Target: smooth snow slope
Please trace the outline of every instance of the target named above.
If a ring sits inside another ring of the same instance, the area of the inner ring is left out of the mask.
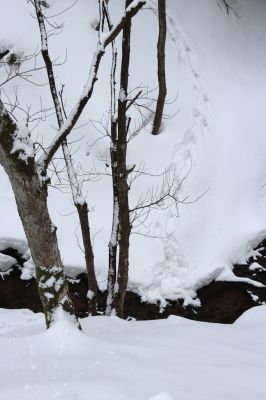
[[[168,2],[167,72],[170,101],[178,94],[177,101],[166,108],[168,114],[178,111],[171,119],[165,120],[163,133],[157,137],[150,136],[148,127],[129,147],[129,164],[145,162],[147,171],[157,175],[170,165],[175,166],[180,180],[192,168],[184,183],[181,198],[189,197],[190,204],[180,205],[178,219],[174,207],[161,214],[152,213],[150,233],[159,238],[151,239],[132,234],[130,268],[130,286],[141,293],[148,300],[183,297],[190,302],[197,288],[220,276],[230,280],[231,263],[246,257],[252,244],[265,233],[266,221],[265,177],[266,165],[265,105],[266,81],[266,3],[262,0],[229,0],[238,15],[233,12],[227,15],[219,0],[176,0]],[[58,22],[65,22],[62,34],[50,38],[51,55],[64,61],[67,48],[67,62],[56,69],[58,85],[65,82],[66,107],[69,112],[78,98],[87,77],[88,67],[96,44],[97,34],[90,25],[97,15],[97,2],[79,0],[73,8],[58,17]],[[80,128],[73,133],[72,140],[83,138],[83,143],[73,143],[73,149],[88,171],[95,163],[97,170],[104,171],[108,152],[108,140],[98,140],[94,146],[89,146],[100,136],[88,119],[99,120],[109,106],[109,89],[110,55],[108,51],[102,64],[94,96],[79,124]],[[155,61],[157,25],[154,11],[147,9],[136,18],[133,24],[132,64],[130,78],[131,89],[140,84],[156,87],[156,70],[152,67]],[[111,192],[110,179],[104,176],[100,181],[85,183],[89,204],[94,210],[91,214],[92,231],[95,235],[94,249],[99,281],[103,288],[106,284],[107,248],[111,225]],[[19,0],[3,0],[0,34],[2,46],[12,42],[17,49],[32,53],[40,43],[36,23],[30,15],[30,5]],[[83,255],[78,245],[75,233],[79,235],[70,195],[51,188],[49,197],[52,216],[58,230],[61,253],[66,264],[84,265]],[[24,236],[7,179],[1,170],[0,181],[0,237],[20,238]],[[22,105],[33,104],[34,109],[38,110],[40,94],[46,107],[51,104],[48,87],[37,87],[16,80],[7,89],[12,98],[13,88],[18,86]],[[51,117],[36,128],[35,134],[46,144],[54,134],[55,120]],[[150,185],[156,185],[156,180],[141,178],[131,190],[131,205],[135,204],[139,195]],[[123,2],[113,2],[112,17],[114,21],[121,15]],[[71,1],[56,0],[53,14]],[[45,82],[45,75],[41,72],[34,77],[37,82]]]
[[[266,334],[265,305],[248,310],[234,325],[227,325],[200,323],[173,316],[165,320],[138,322],[123,321],[115,317],[90,317],[82,320],[83,332],[78,331],[73,325],[59,315],[58,320],[53,327],[45,332],[43,317],[28,310],[0,310],[0,351],[1,355],[0,374],[0,396],[1,400],[130,400],[264,400],[266,395]]]

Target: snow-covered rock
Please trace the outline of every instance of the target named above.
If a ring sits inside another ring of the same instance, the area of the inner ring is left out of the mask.
[[[14,258],[4,254],[0,253],[0,272],[5,272],[7,271],[13,266],[17,263],[17,260]]]

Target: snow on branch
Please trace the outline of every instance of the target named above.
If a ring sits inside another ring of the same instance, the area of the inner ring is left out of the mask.
[[[14,121],[11,114],[7,111],[3,103],[0,98],[0,142],[6,138],[1,135],[5,128],[5,123],[7,122],[15,125],[14,133],[13,131],[11,137],[12,141],[11,143],[12,147],[10,149],[10,154],[18,153],[18,158],[26,162],[27,163],[28,158],[33,157],[34,153],[34,149],[32,140],[31,140],[29,132],[27,128],[22,126],[19,126],[17,121]]]
[[[53,141],[44,155],[39,158],[38,163],[42,168],[46,169],[58,149],[64,140],[71,132],[92,95],[95,84],[97,80],[97,74],[102,57],[104,55],[105,49],[118,35],[124,27],[127,21],[134,17],[142,7],[146,4],[146,0],[135,0],[127,7],[122,17],[115,27],[109,33],[102,33],[99,35],[99,39],[90,69],[88,79],[83,91],[76,105],[72,110],[67,118],[62,125]]]

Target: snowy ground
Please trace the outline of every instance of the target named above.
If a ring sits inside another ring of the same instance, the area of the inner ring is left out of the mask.
[[[45,332],[43,316],[26,310],[10,310],[0,309],[0,396],[2,400],[138,400],[264,400],[266,396],[266,306],[260,306],[247,311],[232,325],[209,324],[196,322],[173,316],[165,320],[138,322],[121,320],[115,317],[94,317],[81,320],[84,332],[79,332],[66,320],[59,315],[57,324]]]
[[[167,107],[166,113],[178,112],[173,118],[164,120],[164,132],[155,139],[147,128],[129,147],[129,163],[145,163],[148,172],[157,174],[170,165],[176,166],[178,177],[183,178],[192,163],[192,169],[183,187],[182,197],[189,196],[193,204],[180,206],[178,219],[175,210],[171,208],[164,214],[152,214],[150,234],[160,237],[155,240],[132,234],[130,250],[130,288],[138,290],[144,298],[152,301],[183,296],[189,303],[197,288],[220,276],[230,278],[232,263],[245,260],[254,239],[265,237],[266,213],[265,173],[266,123],[265,103],[266,83],[266,0],[228,0],[234,9],[228,15],[220,0],[177,0],[168,2],[167,74],[169,99],[173,100],[178,92],[177,102]],[[56,68],[57,84],[65,83],[66,107],[68,113],[77,100],[87,77],[89,64],[96,44],[97,34],[91,27],[97,15],[97,1],[79,0],[72,9],[58,17],[57,22],[65,24],[61,34],[50,38],[51,55],[60,62],[64,60],[67,51],[67,62]],[[94,146],[89,147],[100,136],[89,121],[99,120],[109,107],[110,55],[108,51],[101,66],[92,102],[87,107],[77,130],[69,140],[83,138],[84,144],[74,143],[72,149],[87,171],[95,162],[98,170],[104,170],[108,152],[108,141],[98,140]],[[91,228],[94,239],[95,261],[100,286],[105,289],[109,237],[111,229],[111,179],[104,178],[99,181],[84,184],[89,206],[94,210],[90,214]],[[133,22],[130,88],[140,84],[156,87],[156,70],[149,67],[155,63],[157,24],[154,12],[147,8]],[[39,48],[39,35],[36,21],[32,18],[30,2],[18,0],[2,0],[0,35],[0,46],[12,46],[17,51],[29,54]],[[58,227],[59,244],[64,263],[84,267],[84,257],[76,238],[79,233],[77,217],[74,212],[70,194],[50,188],[49,205],[53,221]],[[0,168],[0,238],[25,238],[7,178]],[[13,81],[5,88],[12,101],[17,88],[21,106],[32,105],[34,111],[38,110],[41,96],[46,107],[51,101],[47,86],[37,87],[21,81]],[[34,135],[45,144],[55,133],[55,120],[51,117],[39,125]],[[146,188],[158,183],[141,179],[130,192],[130,204],[134,205]],[[122,1],[116,1],[112,5],[112,17],[115,22],[121,14]],[[56,0],[51,15],[73,2],[71,0]],[[46,80],[45,75],[41,72],[32,78],[42,83]],[[6,259],[2,262],[5,270],[11,261]],[[192,201],[204,193],[198,202]]]

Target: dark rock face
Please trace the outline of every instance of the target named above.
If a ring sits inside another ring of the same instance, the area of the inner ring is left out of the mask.
[[[201,302],[201,307],[197,308],[190,307],[184,307],[182,301],[170,301],[166,308],[161,313],[159,304],[154,304],[142,303],[140,297],[136,294],[131,292],[127,292],[125,303],[125,316],[141,320],[167,318],[170,315],[177,315],[200,321],[223,323],[232,323],[245,311],[254,306],[262,304],[266,304],[266,287],[257,287],[250,283],[242,282],[220,282],[213,282],[206,286],[198,290],[197,295]],[[28,308],[35,312],[42,312],[42,307],[37,290],[37,286],[34,278],[26,281],[20,279],[21,272],[20,269],[24,261],[15,249],[5,249],[2,253],[16,258],[18,262],[18,266],[13,267],[9,274],[0,275],[0,307],[13,309],[16,308]],[[235,265],[234,272],[238,277],[252,279],[266,285],[266,239],[254,250],[259,249],[246,265]],[[79,317],[83,317],[87,315],[87,306],[86,295],[88,288],[86,274],[81,274],[74,280],[69,278],[69,285],[70,295],[75,307],[76,312]],[[103,313],[105,308],[106,293],[99,293],[99,313]]]

